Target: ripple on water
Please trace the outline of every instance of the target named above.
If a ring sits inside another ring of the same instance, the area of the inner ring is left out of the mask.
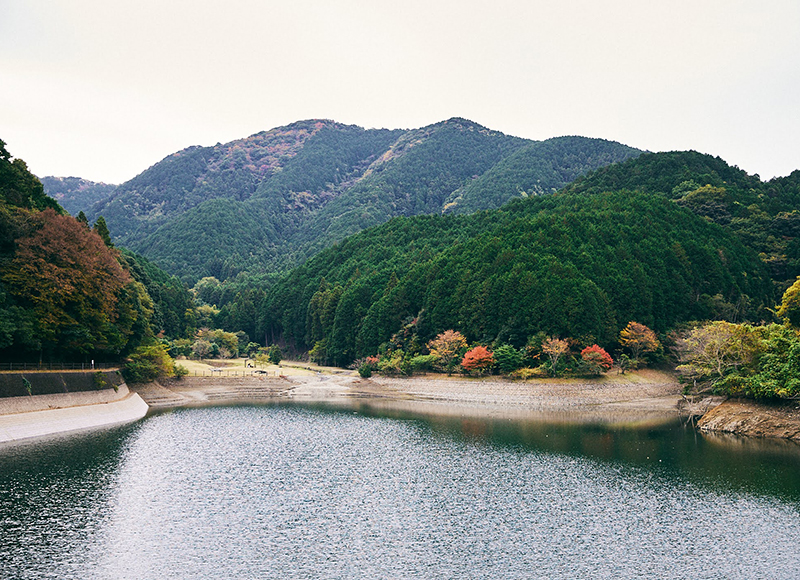
[[[35,457],[17,461],[2,479],[0,571],[14,570],[19,578],[259,578],[263,577],[390,578],[468,577],[539,578],[660,577],[793,578],[798,568],[797,547],[800,536],[797,502],[698,484],[668,467],[599,460],[581,455],[567,455],[520,445],[498,445],[481,438],[460,436],[421,421],[388,419],[292,407],[233,407],[176,411],[155,416],[111,438],[97,457],[88,442],[79,462],[40,452],[38,471]]]

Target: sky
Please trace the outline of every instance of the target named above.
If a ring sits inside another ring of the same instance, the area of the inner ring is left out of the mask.
[[[28,0],[0,0],[0,136],[12,156],[23,159],[37,176],[75,176],[108,183],[123,183],[172,153],[189,146],[223,143],[303,119],[322,118],[369,128],[414,128],[460,116],[507,134],[539,140],[568,134],[608,139],[650,151],[694,150],[715,155],[764,180],[800,169],[800,5],[797,0],[411,0]]]

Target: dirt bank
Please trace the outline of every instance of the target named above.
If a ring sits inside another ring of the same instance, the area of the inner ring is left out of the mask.
[[[719,432],[756,437],[783,438],[800,442],[800,402],[794,401],[771,404],[739,399],[731,399],[722,403],[705,413],[696,425],[700,430],[708,432]]]
[[[592,380],[557,379],[516,382],[496,378],[476,379],[438,375],[407,378],[374,377],[365,380],[350,372],[296,374],[282,377],[266,376],[231,377],[186,377],[178,381],[132,387],[152,408],[157,408],[288,400],[419,414],[520,419],[541,419],[569,422],[635,423],[673,421],[678,413],[680,386],[671,374],[645,370],[624,375],[611,375]]]

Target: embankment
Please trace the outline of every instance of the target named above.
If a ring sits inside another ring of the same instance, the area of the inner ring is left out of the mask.
[[[756,437],[782,438],[800,442],[800,403],[793,401],[777,403],[764,403],[741,399],[730,399],[711,409],[700,418],[696,426],[702,431],[728,433]]]
[[[130,392],[120,376],[114,371],[98,372],[60,372],[0,373],[0,392],[12,395],[0,397],[0,443],[107,426],[135,421],[145,416],[149,406],[136,394]]]

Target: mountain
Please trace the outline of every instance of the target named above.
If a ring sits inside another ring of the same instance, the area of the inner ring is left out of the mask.
[[[94,182],[76,177],[55,177],[50,176],[39,178],[47,195],[57,200],[66,211],[72,215],[76,215],[81,211],[86,212],[91,206],[109,198],[117,186],[100,182]]]
[[[284,271],[347,236],[395,217],[499,207],[510,198],[538,186],[544,193],[557,189],[574,176],[601,165],[639,155],[639,151],[617,143],[573,137],[537,142],[509,136],[458,118],[411,130],[366,129],[324,120],[302,121],[214,147],[191,147],[168,157],[117,189],[110,198],[95,205],[88,214],[91,220],[102,214],[116,240],[192,283],[203,276],[231,278],[242,272],[261,273]],[[479,180],[507,159],[510,187],[496,179]],[[492,196],[482,193],[493,188]]]
[[[260,326],[256,331],[301,351],[313,348],[316,358],[339,366],[375,352],[406,324],[413,324],[419,345],[450,328],[461,331],[471,341],[508,343],[519,348],[537,333],[573,338],[585,347],[595,342],[613,347],[619,332],[632,319],[663,332],[687,320],[737,316],[759,317],[775,300],[765,265],[731,233],[660,196],[622,191],[595,195],[561,194],[514,200],[502,208],[474,214],[399,218],[355,235],[318,254],[274,284],[255,314]]]

